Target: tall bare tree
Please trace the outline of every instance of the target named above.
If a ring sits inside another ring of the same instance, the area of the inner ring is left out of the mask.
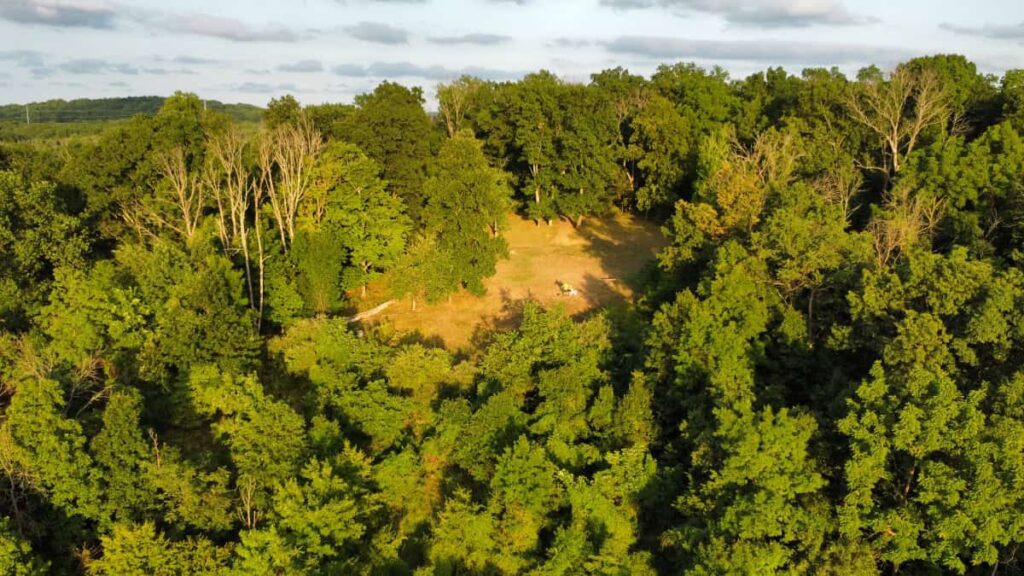
[[[250,181],[254,211],[254,226],[257,254],[257,298],[256,308],[257,312],[257,332],[260,328],[263,316],[265,288],[265,266],[267,259],[262,238],[262,226],[260,219],[265,192],[264,188],[261,184],[261,180],[254,179]]]
[[[206,184],[217,206],[218,214],[218,230],[225,249],[229,251],[242,250],[247,232],[246,219],[250,190],[247,171],[244,162],[246,139],[233,124],[226,130],[207,139],[208,162],[205,173]]]
[[[205,197],[204,191],[201,181],[188,167],[184,148],[179,146],[156,156],[157,168],[171,186],[171,201],[177,208],[181,223],[178,229],[188,241],[192,239],[199,224],[204,207]]]
[[[296,123],[281,124],[262,140],[258,156],[265,191],[269,199],[285,251],[286,251],[295,237],[295,224],[301,203],[311,183],[312,165],[322,145],[321,135],[308,119],[303,117]]]
[[[848,107],[854,119],[869,129],[880,141],[883,151],[884,165],[876,168],[884,171],[888,178],[895,176],[901,169],[902,162],[915,148],[921,135],[927,128],[945,123],[950,115],[949,96],[939,78],[929,70],[914,70],[901,66],[892,72],[887,80],[871,80],[860,83],[848,98]]]
[[[838,164],[827,171],[814,181],[814,186],[827,202],[842,208],[845,221],[849,222],[856,209],[854,201],[863,184],[863,178],[859,170],[852,164]]]
[[[891,263],[914,246],[929,241],[937,226],[944,206],[942,201],[937,198],[914,194],[905,186],[897,185],[894,189],[886,193],[885,210],[870,221],[868,229],[872,234],[877,266],[881,267]]]
[[[205,206],[205,197],[204,184],[199,176],[193,173],[189,168],[184,148],[179,146],[154,154],[155,169],[163,178],[160,184],[166,184],[166,188],[158,185],[152,201],[137,200],[121,207],[122,217],[128,225],[134,229],[140,237],[159,238],[158,229],[169,229],[181,235],[186,242],[191,241],[199,225]]]
[[[207,143],[209,161],[206,170],[207,185],[215,201],[218,213],[218,229],[225,252],[229,256],[240,253],[244,263],[250,306],[256,311],[258,296],[254,285],[247,216],[251,206],[258,214],[259,206],[255,195],[257,187],[251,186],[245,163],[246,139],[237,127],[233,125],[226,130],[210,138]]]
[[[440,83],[437,88],[438,110],[445,122],[449,137],[454,137],[462,127],[466,114],[475,96],[484,84],[481,80],[468,76],[464,76],[448,84]]]

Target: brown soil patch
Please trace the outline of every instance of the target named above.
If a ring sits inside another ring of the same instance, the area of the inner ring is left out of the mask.
[[[517,310],[525,300],[534,300],[546,306],[561,304],[569,314],[579,314],[595,308],[628,301],[631,297],[636,275],[667,242],[656,225],[625,214],[617,214],[611,217],[586,220],[578,230],[562,221],[539,225],[516,216],[510,216],[508,229],[504,233],[510,249],[510,257],[498,263],[496,274],[485,281],[487,294],[479,298],[463,291],[440,303],[428,305],[421,301],[414,312],[409,298],[398,301],[368,322],[388,327],[402,334],[412,334],[421,339],[455,349],[468,345],[475,334],[493,327],[503,327],[513,322]],[[371,308],[388,298],[382,286],[372,286],[367,298],[359,303],[360,311]],[[579,292],[577,297],[561,296],[558,282],[568,283]]]

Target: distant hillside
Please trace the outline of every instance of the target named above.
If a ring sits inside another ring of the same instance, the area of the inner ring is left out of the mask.
[[[32,123],[76,123],[114,120],[128,118],[137,114],[156,114],[166,98],[157,96],[132,97],[92,99],[52,100],[23,104],[0,105],[0,122],[26,122],[26,108],[28,112],[28,121]],[[227,104],[213,100],[206,100],[207,107],[212,110],[218,110],[226,113],[238,121],[258,121],[263,113],[261,108],[247,104]]]

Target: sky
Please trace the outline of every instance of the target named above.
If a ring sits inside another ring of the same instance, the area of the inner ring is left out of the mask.
[[[304,103],[348,102],[385,79],[423,87],[431,106],[436,84],[466,74],[494,80],[509,80],[544,68],[569,81],[585,82],[591,73],[619,66],[647,76],[660,64],[686,61],[705,66],[720,65],[736,78],[777,65],[797,74],[806,67],[835,66],[849,74],[870,63],[886,69],[903,60],[923,54],[960,53],[975,62],[981,71],[998,75],[1011,68],[1024,68],[1024,0],[289,0],[136,0],[0,0],[0,103],[19,103],[59,98],[168,95],[177,90],[195,92],[203,98],[263,105],[272,98],[291,93]]]

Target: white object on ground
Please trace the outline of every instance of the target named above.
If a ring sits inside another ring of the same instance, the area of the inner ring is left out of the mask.
[[[349,318],[347,323],[353,323],[373,316],[383,311],[396,301],[392,300],[389,300],[371,309],[358,314]]]

